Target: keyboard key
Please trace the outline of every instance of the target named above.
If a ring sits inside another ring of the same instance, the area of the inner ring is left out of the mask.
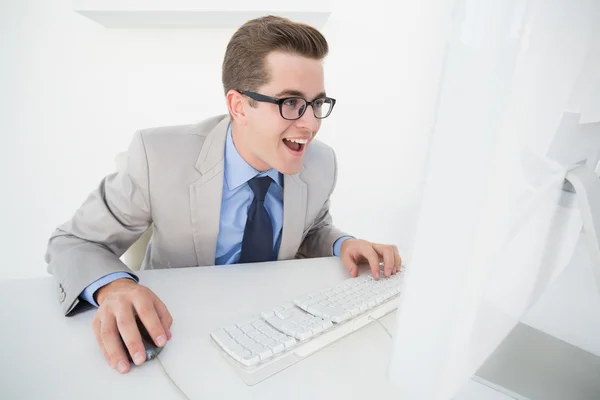
[[[235,339],[236,342],[247,348],[252,348],[256,343],[253,339],[247,336],[242,336]]]
[[[278,343],[271,347],[271,349],[275,355],[284,351],[286,347],[283,343]]]
[[[257,330],[253,330],[255,331],[248,332],[247,335],[249,337],[252,339],[257,340],[255,339],[263,335],[262,334],[262,333]]]
[[[297,342],[293,337],[284,337],[286,338],[281,338],[280,341],[284,345],[286,349],[294,346]]]
[[[266,348],[263,348],[259,353],[260,360],[262,361],[267,359],[273,355],[273,353],[270,349]]]
[[[284,320],[292,317],[292,312],[289,310],[283,310],[281,311],[276,311],[275,314],[276,318]]]
[[[248,366],[252,366],[256,364],[260,361],[260,357],[259,356],[249,352],[247,352],[237,361],[240,361],[243,365]],[[233,359],[237,359],[235,355]]]
[[[275,330],[269,325],[267,325],[267,326],[259,328],[259,331],[268,337],[273,337],[273,335],[277,335],[280,333]]]
[[[309,314],[294,305],[293,308],[287,308],[283,313],[279,312],[275,312],[274,315],[266,320],[272,327],[280,331],[301,341],[306,340],[320,332],[311,329],[311,325],[317,324],[321,324],[325,321],[321,318]]]
[[[267,324],[262,320],[258,320],[260,321],[253,322],[252,325],[253,326],[257,329],[259,329],[259,328],[264,326]]]
[[[264,346],[258,343],[254,342],[252,342],[246,346],[246,349],[250,350],[253,354],[258,354],[265,350]]]
[[[239,336],[244,334],[240,329],[236,327],[236,328],[230,331],[228,331],[228,334],[233,338],[235,338]]]
[[[230,343],[232,341],[231,338],[224,329],[220,329],[216,331],[211,333],[212,338],[219,344],[222,345]]]

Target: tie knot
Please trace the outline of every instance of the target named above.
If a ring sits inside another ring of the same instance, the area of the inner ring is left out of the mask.
[[[248,182],[252,190],[257,201],[264,202],[265,197],[271,183],[272,179],[268,176],[260,177],[257,176],[253,178]]]

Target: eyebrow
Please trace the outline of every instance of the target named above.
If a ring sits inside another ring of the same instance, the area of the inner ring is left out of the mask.
[[[296,90],[290,89],[286,89],[276,94],[274,97],[279,98],[280,98],[285,95],[291,96],[295,96],[299,97],[306,98],[305,94],[303,92]],[[315,96],[313,100],[318,98],[325,97],[326,97],[326,93],[325,92],[321,92]]]

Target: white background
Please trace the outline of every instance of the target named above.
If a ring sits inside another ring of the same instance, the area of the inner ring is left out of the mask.
[[[47,275],[43,258],[49,235],[56,226],[69,218],[102,177],[115,169],[114,156],[125,149],[135,129],[160,125],[193,123],[212,115],[226,112],[221,83],[221,64],[225,47],[234,30],[109,30],[72,11],[70,0],[3,0],[0,4],[0,131],[2,140],[0,166],[2,225],[0,279],[27,278]],[[364,239],[398,245],[406,260],[410,260],[416,223],[445,47],[443,26],[446,10],[443,6],[427,15],[396,13],[383,0],[374,0],[368,9],[359,4],[334,3],[332,16],[323,31],[330,43],[331,53],[325,64],[328,93],[339,100],[334,113],[324,124],[319,137],[337,150],[340,174],[332,206],[333,219],[340,228]],[[571,263],[524,320],[531,324],[600,356],[599,299],[584,251],[580,248]],[[564,21],[578,24],[576,17]]]

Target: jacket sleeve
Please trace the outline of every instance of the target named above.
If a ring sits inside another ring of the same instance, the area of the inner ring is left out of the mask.
[[[75,213],[72,218],[57,228],[52,234],[49,240],[45,257],[48,272],[53,275],[58,285],[59,302],[65,315],[71,314],[80,303],[79,296],[88,285],[109,274],[116,272],[127,272],[137,280],[137,276],[120,260],[120,256],[145,232],[151,222],[151,208],[149,192],[149,173],[145,146],[141,132],[136,132],[128,150],[128,158],[126,166],[123,170],[106,176]]]

